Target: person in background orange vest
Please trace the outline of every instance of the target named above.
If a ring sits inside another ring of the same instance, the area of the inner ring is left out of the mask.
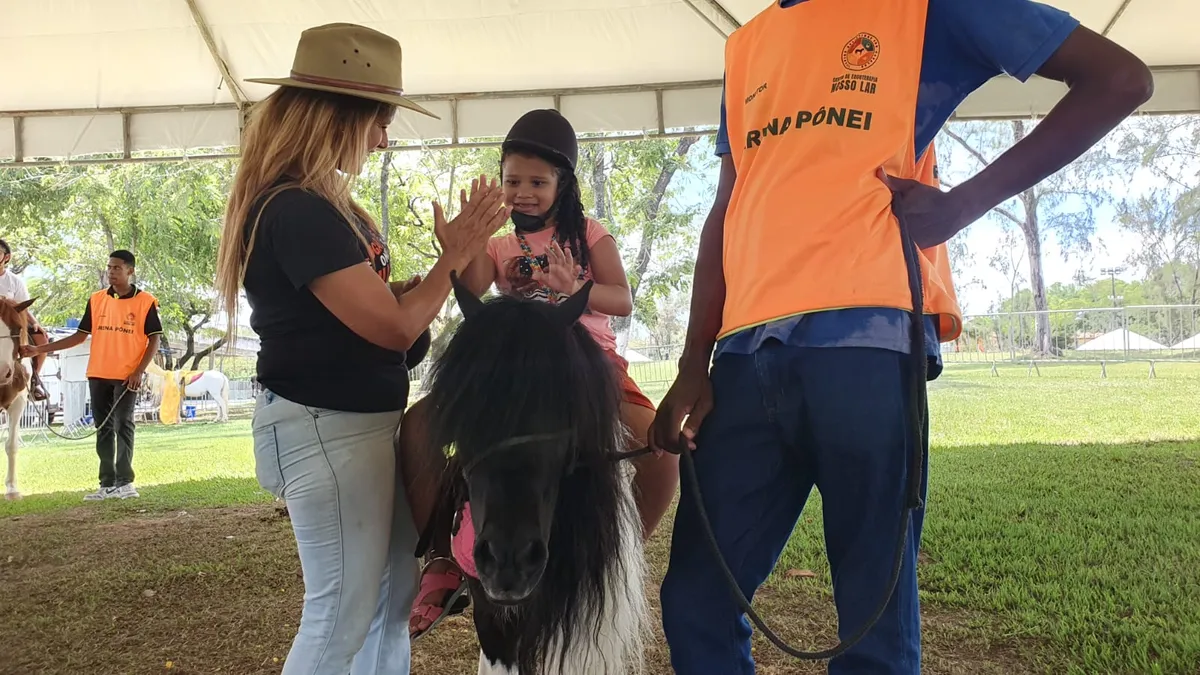
[[[884,612],[862,640],[829,663],[829,673],[916,674],[922,669],[916,567],[924,510],[906,511],[926,482],[907,483],[927,458],[920,376],[935,379],[941,372],[939,341],[954,341],[963,327],[944,243],[989,210],[1059,170],[1098,141],[1152,95],[1153,78],[1142,61],[1059,10],[1028,0],[881,0],[864,4],[814,0],[778,0],[728,38],[725,53],[725,93],[716,149],[722,160],[716,199],[702,232],[695,272],[689,327],[677,378],[659,408],[649,439],[654,450],[692,450],[698,485],[721,552],[746,596],[750,598],[774,567],[815,484],[822,496],[825,540],[842,640],[860,631],[885,600]],[[751,629],[711,552],[685,471],[668,570],[661,589],[663,623],[675,671],[683,675],[752,674]],[[965,98],[991,78],[1006,73],[1023,81],[1035,74],[1066,83],[1070,90],[1032,132],[978,175],[946,192],[939,190],[931,147],[935,135]],[[928,369],[910,358],[912,296],[898,219],[902,217],[918,250]],[[900,532],[905,532],[901,573],[892,595],[887,595]]]
[[[126,250],[117,250],[110,254],[107,268],[108,288],[93,294],[89,299],[76,333],[66,338],[40,346],[22,347],[22,356],[30,357],[73,348],[92,336],[87,370],[92,414],[97,429],[96,446],[100,462],[98,490],[83,497],[87,502],[115,498],[126,499],[140,496],[134,486],[133,454],[135,433],[134,413],[137,396],[146,369],[157,351],[163,330],[158,312],[158,303],[153,295],[134,286],[135,255]]]

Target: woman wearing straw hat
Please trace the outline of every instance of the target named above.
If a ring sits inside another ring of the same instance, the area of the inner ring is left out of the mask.
[[[219,251],[217,285],[233,331],[236,327],[239,289],[244,287],[251,310],[250,325],[261,338],[257,377],[264,389],[256,404],[253,431],[257,478],[264,488],[287,501],[306,584],[302,619],[283,671],[287,675],[408,673],[409,664],[408,614],[415,592],[417,536],[403,494],[398,495],[392,439],[408,399],[408,369],[428,344],[428,328],[450,293],[450,271],[462,271],[509,216],[497,184],[482,177],[473,182],[470,197],[463,193],[461,213],[448,223],[435,203],[435,231],[444,252],[423,280],[389,284],[390,258],[376,224],[351,197],[350,182],[373,149],[387,147],[386,129],[398,107],[431,114],[401,95],[401,45],[384,34],[352,24],[329,24],[302,33],[289,78],[251,81],[281,86],[254,108],[243,137],[241,162],[231,192]]]

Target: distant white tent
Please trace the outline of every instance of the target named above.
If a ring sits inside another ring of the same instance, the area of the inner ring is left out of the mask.
[[[1176,350],[1200,350],[1200,333],[1199,333],[1172,346],[1171,349]]]
[[[650,358],[639,352],[632,349],[627,349],[624,356],[629,363],[650,362]]]
[[[1100,336],[1078,347],[1079,351],[1137,351],[1168,350],[1166,346],[1127,329],[1118,329]]]

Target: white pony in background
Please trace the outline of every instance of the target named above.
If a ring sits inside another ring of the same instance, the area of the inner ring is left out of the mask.
[[[227,422],[229,418],[229,378],[221,372],[216,370],[196,371],[183,388],[183,398],[199,398],[210,397],[216,402],[218,409],[217,422]],[[166,378],[168,373],[152,361],[146,369],[146,382],[155,403],[161,402]],[[179,371],[171,374],[177,377]]]

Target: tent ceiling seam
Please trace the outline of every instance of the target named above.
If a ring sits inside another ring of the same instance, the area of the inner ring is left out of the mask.
[[[682,0],[693,12],[701,18],[724,39],[728,38],[733,31],[740,28],[742,24],[733,17],[718,0]],[[705,8],[715,14],[727,26],[721,26],[706,12]]]
[[[1111,18],[1102,32],[1103,36],[1107,37],[1114,28],[1120,19],[1131,4],[1133,0],[1123,0],[1121,4]]]
[[[227,63],[221,56],[209,27],[200,11],[196,0],[185,0],[193,17],[193,21],[200,33],[216,65],[221,76],[236,104],[240,108],[246,104],[247,98],[235,79],[232,75]]]

